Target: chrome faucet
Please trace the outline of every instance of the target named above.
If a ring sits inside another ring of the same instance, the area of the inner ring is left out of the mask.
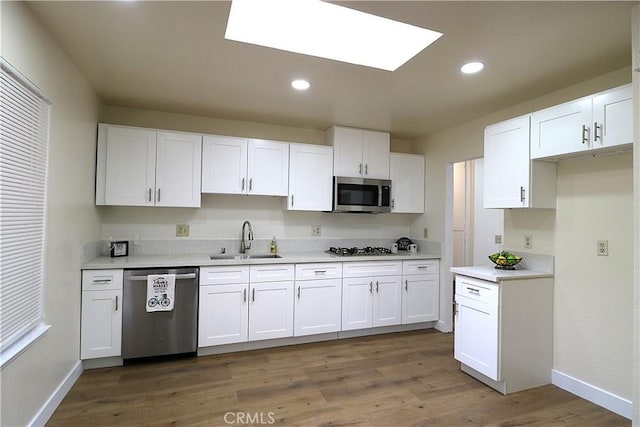
[[[253,241],[253,233],[251,224],[248,220],[243,223],[242,230],[242,236],[240,249],[240,253],[244,254],[251,249],[251,241]],[[249,243],[245,240],[245,229],[247,225],[249,230],[248,232],[247,241],[248,239]]]

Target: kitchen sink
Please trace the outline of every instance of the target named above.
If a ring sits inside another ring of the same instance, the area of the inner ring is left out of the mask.
[[[282,258],[279,254],[260,254],[254,255],[248,254],[250,255],[244,254],[217,254],[215,255],[210,255],[210,260],[238,260],[261,259],[273,259]]]

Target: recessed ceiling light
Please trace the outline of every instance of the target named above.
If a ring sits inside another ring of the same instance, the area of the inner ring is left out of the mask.
[[[472,74],[476,73],[480,71],[484,68],[484,64],[481,62],[470,62],[463,65],[460,70],[464,73],[467,74]]]
[[[226,39],[259,45],[304,54],[393,71],[402,65],[440,37],[442,33],[365,13],[323,1],[315,0],[280,0],[276,1],[254,0],[233,0],[225,34]]]
[[[306,80],[300,79],[296,79],[298,80],[292,80],[291,85],[294,89],[301,90],[305,90],[309,88],[310,87],[310,83]]]

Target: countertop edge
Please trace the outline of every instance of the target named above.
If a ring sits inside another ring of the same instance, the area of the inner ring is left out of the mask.
[[[470,266],[466,267],[452,267],[450,270],[452,273],[497,283],[503,281],[525,279],[548,278],[553,278],[554,274],[550,272],[531,270],[500,270],[487,266]]]
[[[256,258],[240,259],[210,260],[210,254],[166,255],[150,255],[119,257],[100,257],[85,263],[81,266],[82,270],[116,269],[133,268],[181,267],[194,266],[203,267],[233,265],[294,264],[336,262],[395,261],[435,259],[440,259],[440,255],[425,253],[389,255],[379,256],[362,256],[344,257],[314,252],[310,253],[290,254],[280,253],[281,258],[254,259]]]

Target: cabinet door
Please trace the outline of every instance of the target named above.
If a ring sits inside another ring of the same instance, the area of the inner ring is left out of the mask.
[[[633,91],[631,85],[626,85],[594,96],[593,101],[593,119],[594,123],[593,138],[593,148],[595,149],[619,146],[633,143]]]
[[[367,130],[363,130],[363,150],[362,154],[363,170],[363,177],[367,178],[384,179],[389,179],[390,137],[389,133]]]
[[[484,208],[516,208],[528,206],[529,194],[530,165],[529,154],[529,116],[524,116],[486,127],[484,137]]]
[[[202,135],[176,133],[158,132],[157,136],[156,161],[156,206],[189,207],[200,207],[201,197],[201,171]]]
[[[199,295],[199,314],[198,347],[204,347],[214,345],[234,343],[247,341],[248,335],[248,284],[233,284],[200,286]]]
[[[105,205],[153,206],[154,202],[156,158],[156,131],[151,130],[113,126],[107,126],[105,168]]]
[[[344,278],[342,290],[342,304],[341,331],[368,328],[372,327],[372,310],[373,288],[373,279],[370,277],[359,277],[355,278]]]
[[[247,169],[247,140],[242,138],[205,135],[203,139],[202,162],[202,193],[246,194],[247,183],[246,181]]]
[[[499,343],[498,316],[497,307],[475,303],[467,298],[456,295],[456,305],[454,347],[454,355],[455,359],[471,367],[496,381],[500,380],[499,375]]]
[[[281,282],[253,283],[250,286],[249,341],[257,340],[289,337],[293,336],[293,306],[294,302],[292,281],[285,281]]]
[[[117,356],[121,356],[122,324],[122,290],[115,290],[86,291],[82,293],[81,349],[81,359],[86,359]]]
[[[288,192],[289,143],[260,140],[249,140],[248,151],[248,183],[247,194],[258,195],[287,196]]]
[[[395,153],[390,153],[390,178],[392,182],[392,213],[424,213],[425,175],[425,159],[423,155],[418,155]]]
[[[568,153],[575,153],[591,149],[591,137],[592,97],[587,97],[535,112],[531,116],[531,159],[559,156]]]
[[[287,202],[287,210],[331,211],[332,205],[333,147],[304,144],[290,144],[289,175],[289,196]]]
[[[374,279],[374,293],[372,313],[372,327],[396,325],[401,324],[402,316],[402,305],[401,276],[382,276]]]
[[[300,336],[340,331],[341,321],[341,311],[342,279],[324,279],[320,280],[297,281],[295,290],[296,294],[295,300],[294,319],[294,336]]]
[[[333,175],[347,177],[362,177],[364,172],[363,157],[363,132],[361,129],[338,127],[334,127],[329,130],[330,139],[333,144],[334,154],[334,168]]]
[[[439,276],[434,274],[405,276],[403,285],[404,289],[402,300],[402,324],[407,324],[431,321],[435,321],[439,319]]]

